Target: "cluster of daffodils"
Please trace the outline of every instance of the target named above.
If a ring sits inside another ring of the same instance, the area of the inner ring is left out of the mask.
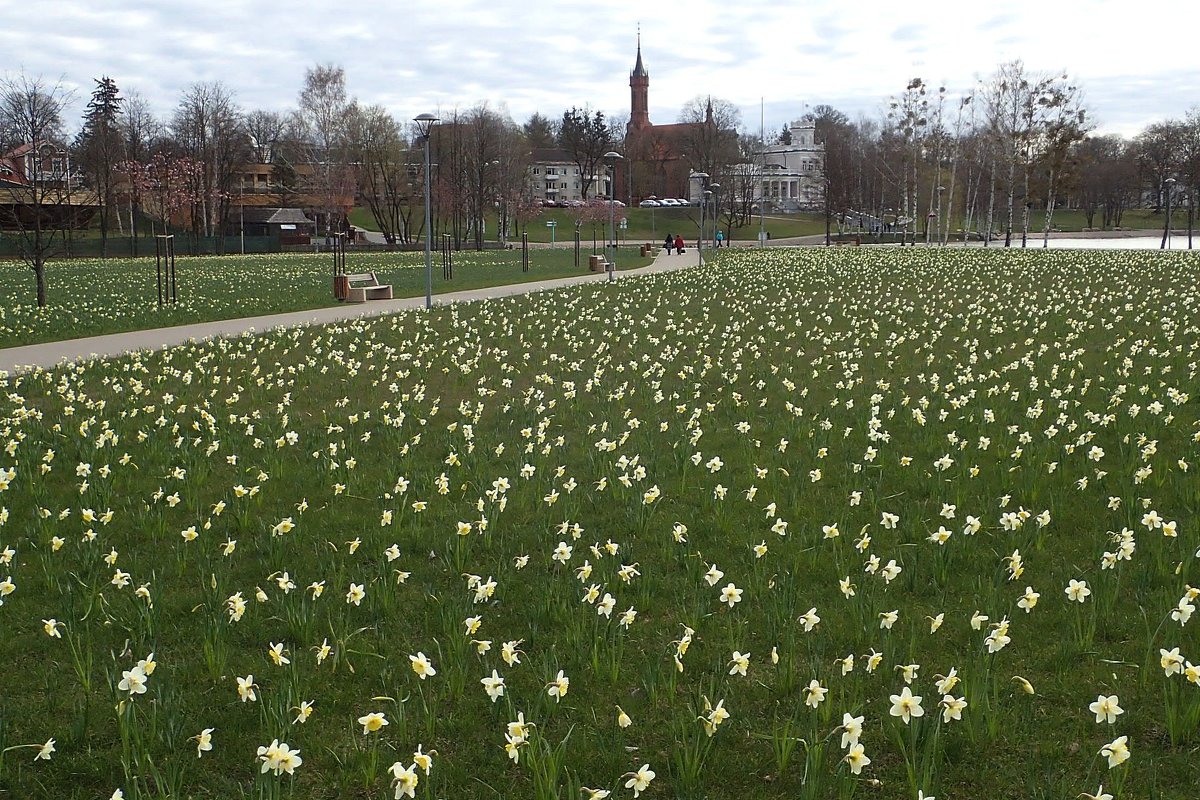
[[[520,796],[649,797],[699,794],[719,776],[729,794],[846,797],[866,785],[909,797],[997,791],[996,757],[1030,759],[1055,796],[1179,795],[1200,733],[1200,657],[1194,644],[1200,567],[1194,467],[1200,455],[1200,291],[1194,259],[1146,254],[905,250],[731,252],[714,265],[629,281],[241,337],[0,377],[0,621],[9,645],[0,657],[7,694],[0,770],[20,794],[145,796],[153,765],[183,794],[217,786],[228,792],[471,797],[482,783]]]

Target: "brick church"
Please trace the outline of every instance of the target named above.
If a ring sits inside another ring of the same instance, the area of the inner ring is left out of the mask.
[[[636,60],[629,79],[631,94],[630,116],[625,137],[623,169],[618,170],[616,196],[632,204],[649,197],[690,199],[695,187],[690,186],[689,175],[695,171],[712,172],[705,164],[705,153],[713,150],[712,144],[719,137],[710,102],[703,122],[656,125],[650,121],[648,110],[649,75],[643,63],[639,37]]]

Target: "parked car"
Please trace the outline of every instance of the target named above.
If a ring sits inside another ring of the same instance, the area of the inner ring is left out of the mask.
[[[660,205],[664,207],[675,207],[681,204],[676,199],[670,198],[664,198],[659,201]]]
[[[624,207],[625,203],[619,200],[609,200],[607,202],[617,207]]]
[[[658,200],[647,199],[640,202],[639,206],[643,208],[654,208],[662,206]]]

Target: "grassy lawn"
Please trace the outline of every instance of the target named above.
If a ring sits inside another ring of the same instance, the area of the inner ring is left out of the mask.
[[[621,218],[626,218],[628,227],[619,236],[625,242],[661,242],[668,232],[682,234],[685,239],[693,240],[699,232],[699,208],[670,208],[648,209],[627,207],[616,209],[615,218],[618,225]],[[546,208],[528,226],[529,241],[551,242],[551,233],[547,221],[556,222],[554,236],[557,241],[573,241],[574,219],[570,209]],[[823,217],[810,214],[790,215],[767,215],[765,226],[773,238],[779,238],[824,233]],[[760,229],[756,216],[746,227],[732,229],[732,239],[756,240]],[[590,243],[593,233],[591,223],[586,223],[581,230],[581,239]],[[606,223],[595,225],[595,234],[602,243],[608,229]],[[711,235],[711,220],[706,220],[706,224]],[[493,223],[488,230],[494,230]]]
[[[0,466],[0,682],[0,796],[80,798],[349,798],[501,798],[578,800],[583,786],[647,798],[1071,798],[1088,795],[1189,800],[1200,783],[1200,644],[1194,612],[1200,583],[1199,327],[1186,310],[1200,294],[1200,260],[1182,253],[846,249],[729,252],[706,268],[209,343],[0,380],[6,451]]]
[[[1122,215],[1121,228],[1136,230],[1161,230],[1165,220],[1163,213],[1155,213],[1150,209],[1131,209]],[[1061,209],[1056,210],[1052,218],[1053,228],[1065,231],[1081,231],[1087,224],[1087,219],[1083,212],[1077,210]],[[1036,211],[1031,214],[1031,230],[1041,231],[1045,224],[1045,216],[1043,211]],[[1173,226],[1178,227],[1186,227],[1186,214],[1173,214]],[[1103,222],[1103,214],[1098,212],[1093,221],[1097,227]]]
[[[661,242],[668,232],[681,234],[687,239],[694,239],[699,229],[699,208],[673,208],[645,209],[635,207],[615,209],[615,224],[619,226],[620,220],[625,217],[628,227],[620,232],[619,239],[633,243],[644,242]],[[571,209],[544,208],[536,219],[527,224],[527,232],[530,242],[573,241],[575,219]],[[824,233],[824,221],[822,216],[813,214],[771,215],[766,216],[765,227],[774,239]],[[586,223],[581,230],[581,241],[590,244],[594,236],[601,246],[607,234],[606,222],[594,224]],[[757,240],[759,229],[758,217],[754,217],[745,227],[732,229],[732,239]],[[358,208],[351,215],[351,223],[372,231],[377,227],[366,209]],[[494,238],[497,222],[491,217],[488,221],[489,238]],[[546,222],[556,222],[553,232]],[[709,229],[711,237],[711,220],[707,220]]]
[[[699,210],[695,208],[675,208],[645,209],[635,207],[616,209],[616,219],[627,218],[629,227],[621,233],[621,238],[630,242],[661,241],[668,232],[681,233],[687,238],[694,238],[699,228]],[[794,214],[770,214],[764,219],[765,227],[775,239],[788,237],[825,234],[824,219],[820,214],[798,213]],[[527,226],[530,242],[551,242],[551,231],[545,222],[554,221],[556,225],[554,236],[557,241],[572,240],[574,221],[569,209],[547,208]],[[1164,221],[1162,214],[1149,209],[1131,209],[1122,217],[1122,227],[1134,230],[1161,230]],[[1086,217],[1080,210],[1058,209],[1053,216],[1054,229],[1065,231],[1080,231],[1086,226]],[[755,216],[745,227],[733,229],[730,234],[734,240],[758,240],[759,220]],[[355,225],[373,230],[375,226],[368,211],[360,208],[350,215]],[[1030,230],[1040,232],[1044,226],[1044,211],[1036,210],[1031,213]],[[1178,213],[1172,216],[1175,229],[1186,228],[1185,214]],[[596,225],[596,236],[603,242],[607,228],[607,222]],[[590,241],[592,237],[591,223],[585,225],[581,233],[583,239]],[[495,219],[490,219],[489,230],[495,232]],[[1095,221],[1098,226],[1103,216],[1098,214]],[[1015,224],[1020,229],[1020,217],[1018,213]]]
[[[55,262],[47,268],[50,305],[44,309],[36,308],[32,272],[15,262],[0,263],[5,279],[0,286],[0,347],[207,321],[296,311],[337,304],[332,295],[331,255],[273,254],[269,255],[177,258],[179,304],[159,309],[157,302],[157,279],[154,259],[85,259]],[[434,293],[440,293],[584,274],[588,250],[583,254],[584,268],[576,270],[572,251],[531,250],[531,271],[521,272],[519,251],[455,252],[453,279],[443,280],[440,256],[434,258]],[[395,297],[424,296],[426,279],[422,253],[349,253],[349,272],[375,271],[382,282],[392,284]],[[637,268],[651,262],[628,250],[617,261],[621,269]]]

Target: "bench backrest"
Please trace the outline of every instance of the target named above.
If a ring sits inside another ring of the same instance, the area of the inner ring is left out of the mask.
[[[368,281],[375,285],[379,285],[379,282],[374,272],[372,271],[367,273],[353,274],[348,274],[346,277],[349,282],[363,282]]]

